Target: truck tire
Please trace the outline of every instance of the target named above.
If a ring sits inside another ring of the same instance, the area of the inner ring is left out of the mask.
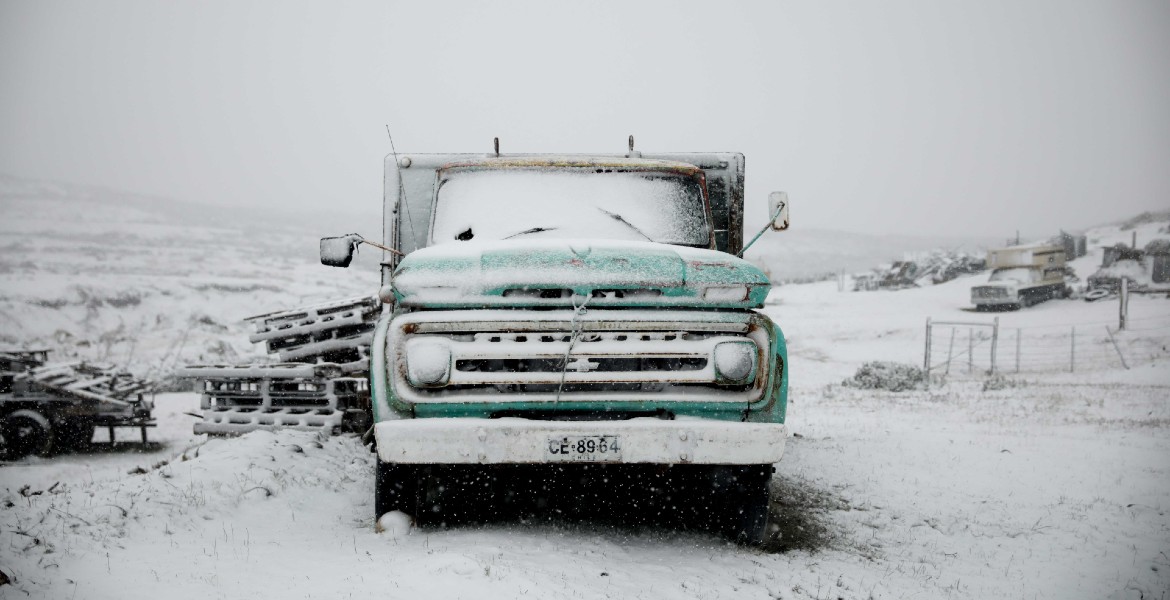
[[[56,425],[54,437],[54,452],[85,451],[91,447],[95,429],[94,424],[89,419],[81,418],[72,418],[59,421]]]
[[[378,459],[376,463],[375,484],[375,524],[384,514],[395,511],[400,511],[412,516],[416,516],[418,502],[417,493],[417,470],[414,466],[386,463]]]
[[[1082,298],[1087,302],[1092,302],[1106,298],[1111,295],[1111,291],[1105,288],[1095,288],[1086,293]]]
[[[720,477],[726,482],[723,522],[724,526],[723,534],[726,538],[740,544],[755,546],[764,546],[770,541],[774,534],[775,527],[771,507],[770,483],[772,471],[772,465],[726,466],[727,472]]]
[[[53,446],[53,430],[49,420],[39,412],[32,410],[17,410],[6,416],[0,425],[3,444],[0,452],[6,459],[11,460],[22,458],[31,454],[46,456],[51,453]]]

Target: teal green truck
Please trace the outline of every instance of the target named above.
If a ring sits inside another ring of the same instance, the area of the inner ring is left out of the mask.
[[[370,377],[376,450],[375,519],[397,510],[421,522],[442,522],[461,506],[510,502],[497,487],[503,473],[521,471],[529,478],[569,472],[582,474],[553,495],[605,496],[598,488],[625,472],[678,475],[686,495],[710,500],[720,519],[719,531],[740,542],[760,543],[769,532],[768,487],[774,465],[784,455],[787,378],[785,340],[779,327],[760,311],[772,285],[761,269],[742,259],[744,156],[737,153],[640,154],[621,155],[392,154],[386,158],[383,239],[379,245],[354,234],[320,241],[323,264],[347,267],[360,242],[383,248],[381,310],[373,343]],[[766,229],[788,226],[787,196],[773,192]]]

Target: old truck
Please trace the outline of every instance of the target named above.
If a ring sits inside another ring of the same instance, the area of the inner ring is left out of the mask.
[[[376,451],[375,519],[397,510],[421,522],[441,522],[472,504],[509,502],[498,483],[522,475],[528,480],[569,476],[571,483],[552,494],[601,499],[616,477],[637,472],[645,488],[655,488],[665,475],[684,488],[675,492],[710,500],[723,535],[754,544],[770,535],[769,480],[785,449],[788,372],[784,337],[779,327],[760,311],[771,285],[762,271],[743,259],[744,156],[737,153],[643,154],[611,155],[506,155],[494,154],[392,154],[385,159],[383,236],[380,245],[354,234],[321,240],[322,263],[348,267],[360,242],[383,248],[381,309],[372,344],[370,378]],[[788,228],[787,195],[771,194],[768,229]]]
[[[971,287],[971,301],[977,309],[1006,308],[1018,309],[1051,299],[1068,297],[1069,290],[1065,280],[1066,270],[1064,249],[1058,246],[1044,245],[1019,245],[988,251],[987,267],[993,270],[986,285]]]

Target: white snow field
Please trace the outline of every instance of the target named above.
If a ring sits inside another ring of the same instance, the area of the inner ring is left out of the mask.
[[[778,467],[775,493],[784,536],[779,553],[735,546],[708,534],[663,528],[637,529],[550,519],[437,529],[394,527],[376,534],[372,517],[373,456],[353,437],[287,431],[211,439],[191,433],[197,394],[159,394],[154,444],[0,464],[0,569],[11,582],[0,586],[0,598],[374,598],[890,598],[1112,598],[1164,600],[1170,582],[1170,299],[1134,296],[1129,331],[1115,333],[1127,370],[1104,329],[1117,323],[1117,301],[1053,300],[1016,313],[969,312],[969,287],[986,279],[986,273],[937,286],[891,292],[838,292],[835,281],[775,289],[766,310],[788,334],[791,379],[788,453]],[[89,204],[82,218],[74,193],[22,192],[33,199],[15,198],[8,183],[0,228],[0,332],[8,345],[44,345],[62,354],[128,364],[142,373],[183,362],[259,356],[239,318],[304,302],[374,291],[373,270],[344,271],[315,266],[316,236],[343,233],[287,230],[267,237],[243,236],[243,227],[192,224],[155,211],[115,203]],[[949,376],[926,389],[897,393],[841,386],[867,360],[922,364],[926,317],[941,321],[1001,321],[1001,378],[966,372],[965,356],[951,360]],[[1109,226],[1089,233],[1098,250],[1075,264],[1082,279],[1095,269],[1102,244],[1129,239],[1130,232]],[[1060,359],[1028,359],[1014,372],[1012,332],[1018,328],[1036,352]],[[1139,244],[1167,232],[1166,222],[1139,226]],[[1065,331],[1075,325],[1081,331],[1071,373]]]

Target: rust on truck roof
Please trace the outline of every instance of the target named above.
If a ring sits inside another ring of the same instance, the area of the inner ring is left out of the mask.
[[[691,176],[705,174],[702,169],[692,164],[681,162],[652,159],[608,157],[568,156],[517,156],[515,157],[490,157],[481,159],[449,163],[442,166],[441,170],[460,168],[508,169],[541,168],[597,168],[618,169],[634,171],[670,171]]]

